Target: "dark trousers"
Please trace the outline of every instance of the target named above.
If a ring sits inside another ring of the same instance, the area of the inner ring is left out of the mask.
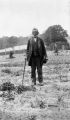
[[[36,83],[36,70],[37,68],[38,78],[40,84],[43,80],[42,73],[42,67],[40,57],[32,57],[32,61],[31,70],[31,77],[33,81],[32,82]]]

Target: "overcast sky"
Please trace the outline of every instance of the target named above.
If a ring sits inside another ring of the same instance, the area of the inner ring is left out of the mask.
[[[36,27],[38,28],[40,33],[44,32],[48,27],[52,25],[59,24],[65,29],[67,30],[70,35],[70,24],[69,26],[70,12],[69,8],[70,6],[70,2],[69,2],[70,0],[0,0],[0,36],[10,36],[14,35],[19,36],[29,36],[31,33],[33,28]]]

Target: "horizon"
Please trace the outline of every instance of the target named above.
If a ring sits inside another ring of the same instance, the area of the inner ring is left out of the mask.
[[[12,36],[21,37],[21,36],[26,37],[31,35],[32,31],[32,30],[34,27],[38,28],[38,29],[41,35],[47,28],[48,30],[48,27],[54,25],[58,25],[58,24],[62,26],[64,30],[65,29],[67,32],[69,36],[70,34],[70,24],[69,26],[70,13],[69,9],[70,5],[70,0],[52,0],[54,1],[48,0],[0,0],[0,16],[1,14],[0,23],[0,37],[8,36],[8,37]]]

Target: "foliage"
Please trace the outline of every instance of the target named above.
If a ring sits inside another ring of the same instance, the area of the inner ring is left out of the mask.
[[[0,49],[3,49],[16,46],[19,45],[17,46],[22,45],[23,45],[27,44],[28,38],[29,37],[19,37],[13,36],[9,37],[5,36],[1,38],[0,39]]]
[[[12,72],[10,69],[6,68],[7,69],[2,69],[2,72],[5,73],[11,74]]]
[[[14,84],[11,83],[11,82],[6,82],[2,84],[1,87],[2,92],[3,91],[7,91],[8,89],[8,91],[16,89],[15,88]]]
[[[14,52],[12,51],[10,51],[9,56],[10,59],[15,57],[13,57]]]
[[[47,45],[51,45],[49,44],[51,43],[55,42],[53,43],[61,41],[62,42],[67,42],[66,38],[64,38],[68,36],[68,35],[66,31],[67,30],[65,30],[60,26],[62,25],[54,25],[52,26],[51,26],[47,29],[43,35],[43,39],[44,39]]]
[[[16,46],[17,44],[17,40],[16,42],[17,37],[12,36],[7,40],[9,41],[7,41],[10,47],[13,47],[13,45]]]

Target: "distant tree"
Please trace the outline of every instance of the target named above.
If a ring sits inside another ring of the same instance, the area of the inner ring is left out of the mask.
[[[3,49],[11,47],[12,48],[17,45],[20,46],[18,45],[23,45],[27,44],[27,42],[29,38],[27,37],[19,36],[21,37],[13,36],[10,37],[6,36],[2,36],[4,37],[0,38],[0,49]]]
[[[10,37],[9,37],[8,41],[7,41],[9,45],[9,47],[13,47],[12,48],[17,45],[17,37],[13,36],[12,36]]]
[[[9,56],[10,59],[15,57],[13,57],[14,52],[12,51],[10,51]]]
[[[47,29],[43,35],[43,39],[44,39],[46,44],[48,45],[53,42],[59,42],[59,41],[63,42],[63,41],[67,42],[66,38],[64,38],[68,36],[67,31],[62,28],[61,25],[54,25],[52,26],[51,26]]]
[[[56,54],[57,56],[58,54],[58,47],[56,43],[54,45],[54,51]]]
[[[17,44],[17,37],[11,36],[10,38],[9,36],[8,42],[7,40],[9,47],[13,48],[11,49],[13,50],[9,52],[9,58],[15,58],[13,57],[14,51],[14,46],[18,45]]]
[[[0,49],[4,48],[3,47],[3,42],[4,41],[0,40]]]

